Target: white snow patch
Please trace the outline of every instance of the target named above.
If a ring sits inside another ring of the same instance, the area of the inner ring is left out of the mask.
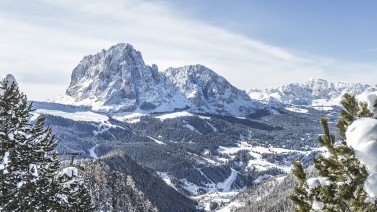
[[[324,203],[320,201],[313,201],[312,205],[312,209],[315,210],[322,210],[324,207]]]
[[[279,177],[276,177],[275,180],[280,183],[284,181],[283,180],[287,177],[287,175],[283,175]]]
[[[30,113],[29,121],[32,122],[37,121],[37,120],[40,115],[40,114],[33,112]]]
[[[9,133],[8,136],[8,137],[10,140],[14,140],[14,134],[13,133]]]
[[[16,186],[19,190],[26,182],[24,181],[20,181],[22,182],[18,182],[16,185]]]
[[[186,123],[186,124],[182,126],[186,128],[187,128],[194,132],[201,134],[195,127],[191,125]]]
[[[88,149],[90,156],[95,159],[98,159],[98,157],[96,153],[95,152],[95,148],[99,145],[97,144],[92,147],[93,148]]]
[[[184,178],[185,179],[181,179],[181,183],[182,182],[185,184],[182,187],[186,190],[192,194],[194,194],[194,196],[197,192],[197,191],[200,187],[193,183],[188,181],[188,180]]]
[[[112,105],[106,106],[102,104],[105,104],[101,101],[97,101],[97,98],[92,98],[84,99],[80,101],[76,101],[76,99],[72,97],[67,95],[62,95],[64,96],[59,96],[55,98],[52,102],[67,105],[82,106],[86,107],[89,106],[93,111],[109,113],[110,112],[118,111],[125,107],[127,105]]]
[[[5,86],[5,84],[7,84],[7,88],[9,88],[13,85],[11,84],[14,84],[14,86],[18,87],[18,84],[15,78],[12,74],[7,74],[0,82],[1,85]]]
[[[77,176],[78,172],[77,168],[73,167],[68,167],[64,168],[61,172],[62,175],[65,175],[70,178]]]
[[[194,115],[190,113],[185,111],[180,111],[182,112],[175,112],[162,115],[153,117],[156,118],[157,118],[161,120],[162,121],[166,120],[167,119],[173,119],[179,117],[185,117],[192,116]]]
[[[209,155],[210,151],[208,149],[204,149],[202,154],[205,155]]]
[[[167,145],[165,143],[154,138],[150,136],[146,136],[151,139],[157,143],[161,145]]]
[[[66,195],[62,194],[58,194],[56,195],[58,199],[58,200],[65,203],[69,203],[68,198]]]
[[[172,188],[176,189],[174,185],[171,181],[171,179],[167,173],[165,172],[157,172],[161,179],[165,181],[165,183],[171,187],[174,187]]]
[[[131,123],[136,123],[140,122],[140,118],[147,115],[148,114],[137,113],[123,114],[119,114],[121,113],[117,114],[113,116],[112,117],[117,120],[120,121],[129,123],[133,124]]]
[[[228,192],[231,190],[231,187],[233,183],[236,179],[238,175],[238,172],[232,169],[230,170],[232,170],[231,175],[224,181],[225,182],[217,183],[216,187],[223,190],[223,191]]]
[[[368,104],[368,109],[375,114],[375,116],[377,115],[376,111],[377,112],[375,107],[374,106],[377,102],[377,92],[364,92],[356,97],[359,102],[363,102]]]
[[[39,109],[35,111],[40,114],[45,114],[62,117],[68,119],[76,121],[95,122],[106,122],[110,119],[107,116],[96,113],[90,111],[86,111],[74,112],[72,113],[55,110],[41,109]]]
[[[356,156],[366,167],[369,173],[377,172],[377,120],[372,118],[361,118],[354,121],[348,128],[346,132],[347,144],[352,147],[355,151]]]
[[[32,175],[32,176],[37,177],[39,176],[38,172],[38,168],[36,164],[29,164],[29,173],[33,174]]]
[[[218,132],[218,129],[210,123],[207,121],[206,123],[212,128],[213,132]]]
[[[377,120],[372,118],[360,118],[352,123],[348,128],[346,132],[347,144],[352,147],[355,151],[355,155],[366,168],[369,174],[369,175],[364,184],[364,191],[368,194],[369,198],[375,199],[377,196]]]
[[[8,163],[9,153],[7,150],[4,154],[4,156],[1,163],[0,164],[0,170],[3,170],[7,167]]]
[[[242,141],[240,142],[239,142],[237,147],[227,147],[219,146],[218,150],[216,150],[220,153],[227,154],[234,154],[242,150],[248,150],[260,153],[260,154],[265,153],[274,153],[279,154],[292,152],[307,153],[304,151],[294,150],[281,148],[273,147],[268,147],[270,148],[259,146],[253,146],[246,142],[247,141]]]
[[[369,175],[365,181],[364,186],[363,188],[365,192],[369,195],[369,197],[374,199],[377,198],[377,173],[373,173]]]
[[[198,90],[194,90],[186,96],[187,98],[191,99],[196,97],[198,92]]]
[[[330,181],[325,177],[318,177],[316,178],[311,178],[307,179],[307,182],[309,189],[317,188],[319,186],[328,186],[330,185]]]
[[[202,119],[209,120],[212,118],[210,117],[205,116],[199,115],[201,116],[197,116]]]
[[[292,112],[301,113],[308,113],[308,110],[303,108],[295,107],[286,107],[285,109]]]

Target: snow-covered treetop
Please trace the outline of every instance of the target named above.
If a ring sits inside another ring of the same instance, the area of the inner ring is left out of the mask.
[[[18,84],[14,76],[10,74],[7,74],[5,77],[0,80],[0,95],[3,95],[5,86],[8,88],[14,84],[16,86],[18,86]]]
[[[7,87],[10,87],[13,83],[16,86],[18,86],[18,84],[15,78],[12,74],[7,74],[0,82],[1,85],[3,86],[7,85]]]
[[[364,184],[364,190],[369,196],[368,202],[369,201],[373,202],[376,201],[377,195],[377,119],[373,118],[359,118],[352,123],[348,128],[346,132],[347,144],[353,148],[355,152],[355,155],[362,165],[365,165],[367,171],[369,175]],[[377,114],[376,106],[377,100],[377,95],[376,91],[371,93],[365,93],[359,96],[359,101],[363,101],[368,104],[368,109],[374,113],[375,118]]]
[[[363,102],[368,104],[368,109],[372,112],[374,113],[374,117],[377,117],[377,110],[376,106],[377,100],[377,91],[370,90],[372,91],[368,91],[361,93],[363,94],[358,95],[357,98],[359,102]]]

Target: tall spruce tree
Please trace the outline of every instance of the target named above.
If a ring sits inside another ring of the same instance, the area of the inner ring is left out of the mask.
[[[377,211],[377,206],[366,200],[367,195],[363,188],[364,182],[368,176],[368,174],[364,166],[361,165],[359,161],[355,156],[354,150],[346,144],[346,138],[345,133],[349,125],[358,118],[365,117],[371,117],[373,114],[367,108],[367,104],[363,103],[359,103],[353,95],[345,94],[341,102],[343,109],[340,114],[337,126],[338,131],[341,137],[341,141],[336,141],[335,135],[331,134],[328,125],[327,119],[322,118],[321,123],[323,127],[324,134],[318,138],[318,142],[326,148],[328,155],[319,155],[314,161],[314,165],[319,177],[307,179],[307,176],[300,162],[296,160],[293,165],[293,174],[297,180],[297,184],[290,199],[294,202],[296,211],[314,211],[318,210],[325,211],[358,211],[362,212],[373,211]]]
[[[31,117],[32,107],[27,102],[26,96],[19,91],[17,84],[12,76],[8,75],[0,84],[0,194],[0,211],[78,211],[90,211],[92,206],[88,193],[81,179],[64,178],[61,169],[59,160],[57,154],[54,150],[58,143],[54,138],[50,128],[44,128],[44,116],[39,116],[33,125],[30,119]],[[67,182],[77,184],[76,188],[67,187]]]

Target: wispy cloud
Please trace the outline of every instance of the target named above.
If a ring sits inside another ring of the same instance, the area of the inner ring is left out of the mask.
[[[0,26],[1,30],[0,39],[0,73],[13,72],[19,80],[21,85],[25,84],[26,91],[34,100],[53,96],[64,93],[64,87],[68,86],[71,72],[84,55],[95,53],[118,42],[128,42],[142,52],[145,62],[157,64],[162,70],[170,66],[180,66],[190,64],[202,64],[207,66],[227,78],[230,82],[243,89],[274,86],[293,81],[303,81],[311,77],[327,78],[331,80],[343,80],[369,82],[370,77],[364,77],[361,73],[377,76],[375,69],[375,64],[352,63],[335,60],[294,52],[274,46],[191,19],[170,6],[165,4],[151,2],[131,0],[111,0],[107,1],[93,0],[76,1],[72,0],[54,0],[25,1],[14,1],[0,8]],[[58,87],[51,89],[45,89],[49,85]]]
[[[365,50],[368,52],[377,52],[377,48],[371,48],[369,49]]]

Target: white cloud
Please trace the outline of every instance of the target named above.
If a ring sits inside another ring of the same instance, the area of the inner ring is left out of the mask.
[[[360,74],[361,70],[370,75],[375,72],[374,64],[342,63],[344,62],[295,53],[240,35],[200,22],[192,20],[184,14],[165,4],[132,0],[125,1],[119,0],[102,1],[98,0],[85,0],[81,1],[71,0],[42,0],[38,1],[15,1],[0,8],[0,45],[2,49],[0,53],[0,73],[4,74],[9,72],[14,74],[21,84],[27,84],[25,92],[33,99],[40,99],[47,98],[64,93],[64,88],[68,86],[71,72],[85,54],[93,54],[118,42],[128,42],[141,51],[147,64],[156,63],[162,70],[170,66],[180,66],[190,64],[201,64],[205,65],[222,75],[235,85],[243,89],[274,86],[293,81],[303,81],[311,77],[320,77],[332,80],[344,80],[368,82],[370,78]],[[340,71],[345,74],[339,76]]]

